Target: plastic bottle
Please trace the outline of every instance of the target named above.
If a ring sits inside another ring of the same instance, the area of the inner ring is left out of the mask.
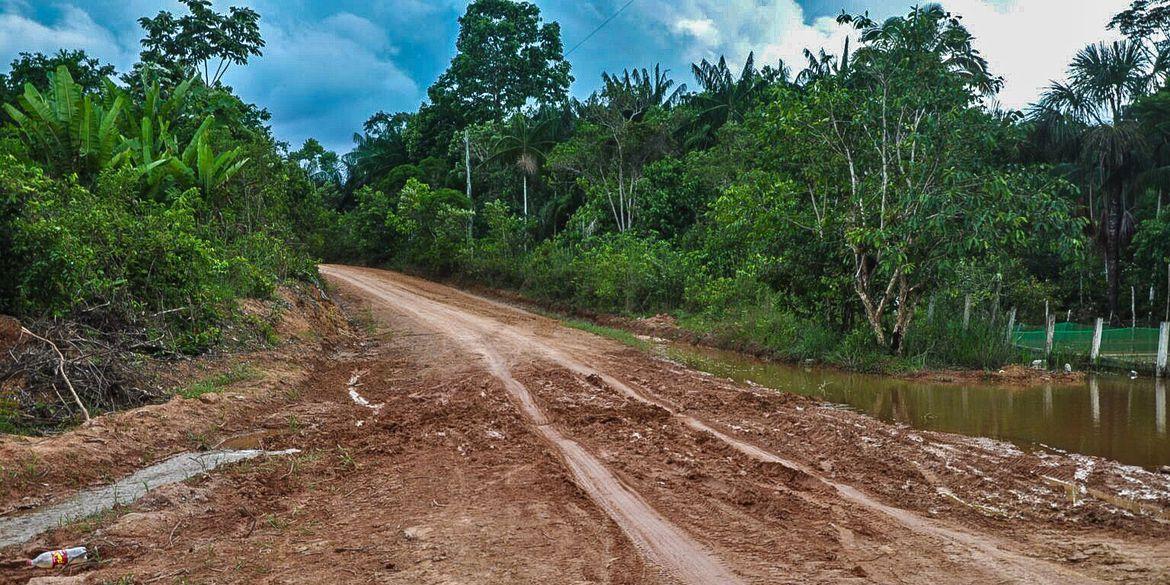
[[[75,547],[73,548],[44,552],[29,562],[30,566],[37,568],[42,568],[46,569],[64,566],[79,560],[86,560],[87,550],[85,547]]]

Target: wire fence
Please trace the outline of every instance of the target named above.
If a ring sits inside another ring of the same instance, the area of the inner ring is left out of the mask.
[[[1095,356],[1093,350],[1096,325],[1067,322],[1054,325],[1052,329],[1051,351],[1053,355],[1074,356],[1095,362],[1099,366],[1129,368],[1145,371],[1157,369],[1158,364],[1162,330],[1157,327],[1101,327],[1099,345]],[[1048,328],[1021,324],[1012,331],[1012,340],[1016,346],[1044,354],[1049,349]]]

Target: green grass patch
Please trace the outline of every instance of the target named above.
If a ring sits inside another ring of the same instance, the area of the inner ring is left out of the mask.
[[[185,398],[197,398],[205,394],[220,392],[232,385],[243,382],[259,380],[263,377],[263,373],[249,364],[242,363],[234,366],[227,371],[207,377],[179,390],[177,394]]]
[[[571,319],[555,316],[558,319],[566,326],[611,339],[632,347],[642,350],[648,350],[652,348],[652,344],[638,337],[634,334],[628,331],[616,328],[604,326],[578,319]]]

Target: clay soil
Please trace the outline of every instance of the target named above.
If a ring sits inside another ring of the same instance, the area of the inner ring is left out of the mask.
[[[314,316],[303,325],[321,330],[251,362],[264,376],[200,400],[181,400],[98,419],[94,424],[50,439],[0,441],[5,474],[0,509],[11,512],[57,500],[79,487],[113,479],[164,456],[198,445],[301,450],[297,455],[250,460],[154,491],[137,503],[62,526],[0,556],[18,559],[47,548],[84,543],[97,553],[91,562],[56,574],[77,583],[907,583],[938,584],[1170,582],[1170,477],[1073,454],[1025,453],[1007,444],[892,426],[800,397],[718,379],[505,304],[392,272],[326,265],[323,272],[350,326]],[[0,568],[0,583],[24,583],[49,572]]]

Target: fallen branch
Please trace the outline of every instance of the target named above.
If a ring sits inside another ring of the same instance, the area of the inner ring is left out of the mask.
[[[46,343],[52,348],[59,358],[58,371],[66,384],[73,398],[85,417],[86,423],[91,420],[90,414],[78,395],[69,378],[66,372],[66,368],[67,360],[56,344],[46,338],[42,337],[21,326],[21,332]]]

